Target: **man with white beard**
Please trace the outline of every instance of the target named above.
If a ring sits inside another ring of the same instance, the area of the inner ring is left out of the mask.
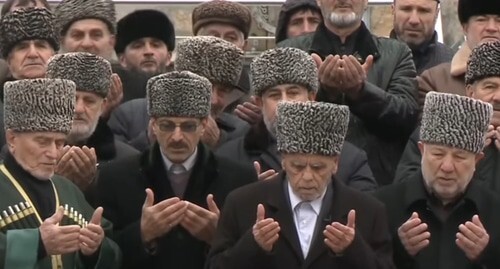
[[[56,174],[64,176],[74,182],[86,195],[88,200],[92,203],[91,191],[96,179],[99,166],[116,159],[136,154],[136,150],[130,146],[115,139],[113,134],[105,122],[100,118],[107,101],[106,97],[111,86],[111,78],[112,72],[110,63],[102,57],[86,52],[58,54],[49,60],[46,77],[72,80],[76,85],[76,98],[74,118],[71,130],[66,139],[66,145],[62,150],[56,169]]]
[[[418,115],[416,80],[416,72],[411,52],[407,45],[397,40],[373,36],[362,21],[363,14],[368,5],[368,0],[317,0],[325,22],[318,26],[315,32],[281,42],[278,46],[299,48],[311,53],[319,68],[320,87],[316,99],[320,101],[335,103],[349,106],[351,114],[349,129],[345,140],[367,151],[369,164],[379,185],[391,184],[399,160],[409,136],[415,127]]]

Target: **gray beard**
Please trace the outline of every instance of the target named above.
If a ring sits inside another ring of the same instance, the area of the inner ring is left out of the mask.
[[[88,128],[83,129],[82,127],[78,127],[78,131],[73,129],[72,130],[67,137],[67,143],[71,145],[79,144],[87,141],[90,136],[95,132],[98,123],[97,119],[94,124]]]
[[[355,14],[357,13],[352,12],[349,14],[341,14],[343,15],[333,12],[331,12],[329,18],[331,24],[339,28],[347,28],[353,26],[357,23],[362,19],[362,13],[361,15]]]

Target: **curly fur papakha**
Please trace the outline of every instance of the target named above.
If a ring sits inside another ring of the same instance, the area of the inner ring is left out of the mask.
[[[56,25],[58,32],[61,36],[65,35],[69,27],[76,21],[86,19],[97,19],[106,23],[112,35],[116,33],[116,13],[115,6],[112,0],[62,0],[55,8],[54,13],[56,17]]]
[[[480,45],[473,50],[469,58],[467,66],[467,70],[465,76],[465,81],[467,85],[472,84],[478,80],[489,77],[500,77],[500,42],[496,41],[497,42],[487,42]]]
[[[76,95],[76,87],[75,83],[69,80],[53,79],[31,79],[6,82],[4,86],[4,128],[20,132],[58,132],[68,134],[71,130],[74,114]]]
[[[250,77],[252,89],[257,96],[261,96],[265,90],[278,85],[285,84],[295,84],[303,86],[312,92],[318,92],[318,70],[316,65],[311,56],[302,50],[295,48],[288,47],[284,48],[278,48],[267,50],[253,60],[250,67],[251,73]]]
[[[72,80],[76,85],[77,90],[80,91],[92,92],[104,98],[107,96],[111,86],[111,77],[112,73],[111,64],[105,59],[99,56],[90,53],[82,52],[78,52],[74,53],[57,54],[48,60],[47,69],[46,77],[51,78],[56,78]]]
[[[39,39],[48,41],[55,51],[59,50],[59,39],[54,24],[54,15],[46,9],[30,7],[16,10],[3,16],[0,22],[0,50],[5,59],[15,45],[22,41]]]
[[[328,156],[335,156],[340,154],[344,141],[347,130],[349,119],[349,110],[347,106],[318,102],[279,102],[277,110],[277,139],[278,151],[285,153],[297,153],[312,154]]]
[[[188,71],[174,71],[154,77],[147,82],[147,102],[148,113],[150,117],[177,117],[204,118],[209,115],[211,106],[211,97],[212,85],[208,79]]]
[[[213,84],[217,84],[229,86],[237,86],[243,66],[243,51],[231,43],[219,38],[210,36],[198,36],[188,38],[179,43],[177,47],[177,56],[175,62],[175,69],[178,71],[189,71],[207,78]]]
[[[483,149],[485,142],[485,135],[493,113],[493,109],[491,105],[482,101],[463,96],[458,95],[434,92],[430,92],[426,95],[420,131],[420,140],[425,143],[441,145],[460,149],[475,153],[480,153]]]
[[[240,3],[222,0],[215,0],[211,1],[207,1],[195,7],[192,13],[192,30],[194,35],[197,35],[199,30],[204,26],[211,23],[223,23],[232,25],[241,31],[246,39],[248,38],[252,21],[252,17],[250,9]]]

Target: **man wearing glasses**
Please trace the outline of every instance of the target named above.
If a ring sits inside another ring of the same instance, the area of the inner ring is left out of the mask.
[[[124,258],[123,268],[157,268],[202,269],[215,231],[219,216],[219,208],[223,205],[226,195],[233,189],[257,180],[257,176],[251,165],[245,166],[226,159],[217,158],[205,144],[201,143],[201,138],[207,127],[211,108],[212,83],[206,78],[187,71],[175,71],[151,78],[147,85],[147,106],[151,128],[157,140],[150,149],[141,154],[115,162],[102,168],[98,188],[100,204],[104,207],[105,217],[114,223],[115,239],[122,249]]]

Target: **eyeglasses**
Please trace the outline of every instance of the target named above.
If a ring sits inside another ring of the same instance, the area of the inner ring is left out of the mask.
[[[196,131],[199,125],[200,124],[194,121],[188,121],[180,123],[175,123],[171,121],[165,121],[158,123],[158,125],[159,129],[163,132],[174,132],[177,127],[179,127],[182,132],[187,133],[192,133]]]

